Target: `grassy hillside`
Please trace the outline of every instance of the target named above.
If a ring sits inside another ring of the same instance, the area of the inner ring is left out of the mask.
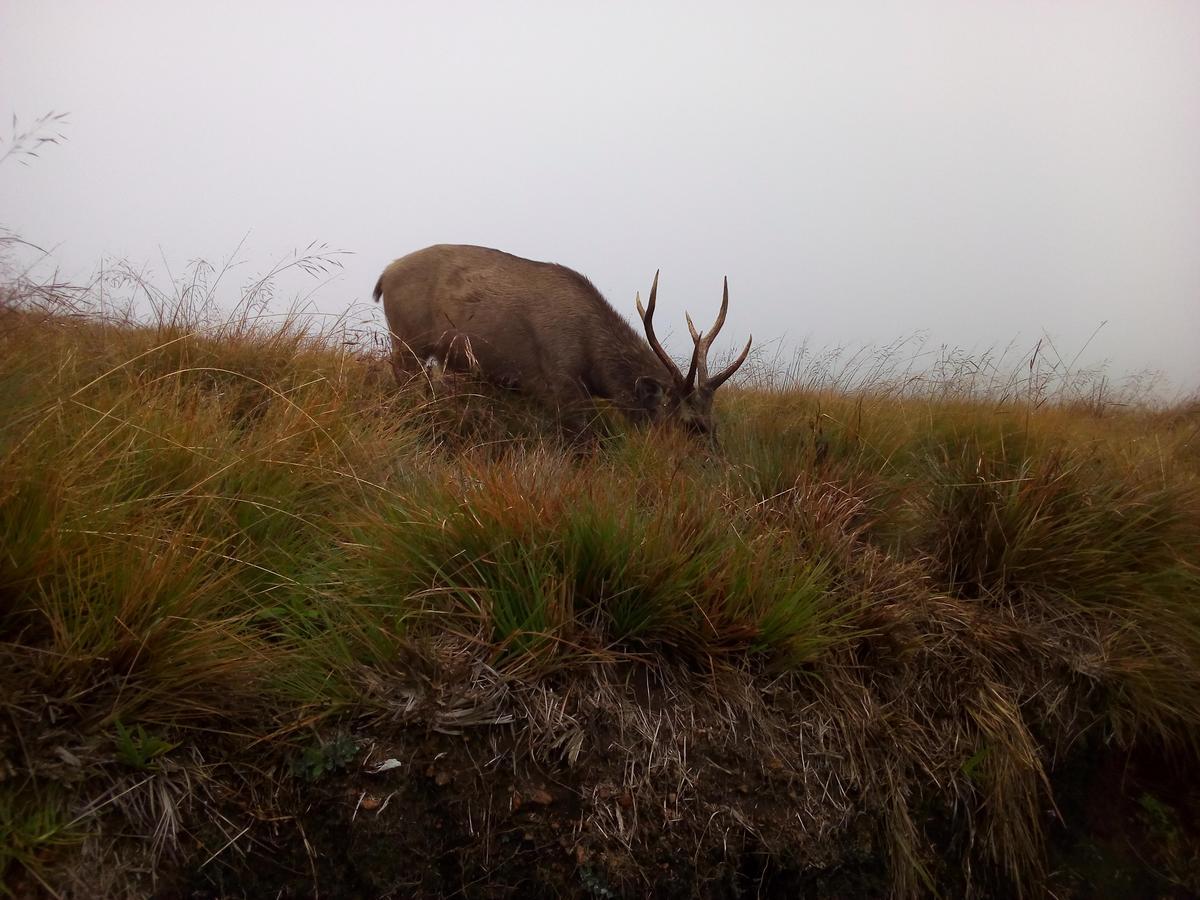
[[[82,896],[525,896],[962,895],[1105,896],[1200,892],[1191,772],[1200,749],[1200,418],[1196,405],[1146,410],[1046,395],[1036,384],[997,394],[952,377],[917,390],[893,385],[726,388],[718,399],[722,448],[714,454],[674,433],[632,432],[600,409],[593,446],[569,446],[521,399],[457,381],[396,390],[386,363],[344,328],[314,334],[292,321],[242,314],[215,323],[180,297],[146,321],[97,311],[86,299],[14,285],[0,303],[0,881],[8,894]]]

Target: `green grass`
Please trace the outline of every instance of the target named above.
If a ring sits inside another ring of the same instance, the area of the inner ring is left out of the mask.
[[[548,666],[559,652],[653,650],[698,661],[733,653],[785,656],[798,665],[839,638],[822,560],[794,545],[780,529],[746,516],[740,530],[730,530],[730,502],[718,480],[701,472],[687,491],[665,471],[636,471],[599,460],[565,471],[539,453],[499,466],[469,467],[395,497],[355,542],[371,550],[359,556],[360,574],[375,595],[394,598],[412,626],[429,615],[464,629],[479,621],[488,625],[479,638],[507,658],[543,657]]]
[[[939,784],[949,797],[975,797],[980,853],[1027,891],[1039,876],[1044,771],[1053,749],[1089,732],[1197,751],[1200,719],[1200,467],[1196,407],[1123,409],[973,396],[793,388],[724,389],[720,407],[722,451],[714,455],[671,432],[631,432],[609,425],[593,449],[570,447],[523,401],[477,389],[395,390],[383,360],[345,345],[345,332],[307,333],[294,319],[275,327],[243,317],[213,324],[179,309],[142,323],[40,311],[13,289],[0,309],[0,706],[11,726],[0,743],[0,884],[59,883],[86,842],[157,846],[163,806],[106,803],[136,775],[174,784],[188,771],[197,780],[179,795],[203,803],[202,774],[227,763],[268,784],[308,747],[326,746],[312,735],[389,709],[386,687],[451,647],[517,683],[562,685],[614,660],[681,670],[719,694],[721,673],[741,672],[764,689],[786,676],[790,701],[827,715],[862,807],[883,811],[898,886],[928,877],[909,794]],[[1041,708],[1050,682],[1062,696]]]

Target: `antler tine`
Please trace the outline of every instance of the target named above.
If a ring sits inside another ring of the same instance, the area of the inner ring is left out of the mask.
[[[703,384],[706,370],[706,363],[701,341],[695,341],[688,372],[684,382],[685,391],[690,393],[695,387],[697,383]]]
[[[708,337],[700,333],[695,329],[689,318],[688,324],[694,344],[692,361],[690,371],[690,376],[697,376],[697,380],[693,383],[689,378],[689,387],[699,384],[704,385],[707,380],[707,357],[709,346]]]
[[[705,357],[707,350],[703,337],[696,329],[689,313],[685,312],[685,316],[690,334],[694,343],[693,351],[688,373],[685,379],[685,386],[689,392],[695,387],[697,374],[699,374],[699,382],[704,383],[706,368],[706,361]]]
[[[721,330],[725,321],[729,304],[728,281],[727,276],[724,279],[722,304],[716,321],[711,331],[707,333],[706,340],[709,345]]]
[[[723,280],[723,293],[720,311],[712,329],[700,338],[692,328],[693,338],[696,343],[696,353],[698,361],[699,383],[713,392],[720,387],[746,360],[753,341],[752,335],[742,352],[733,363],[710,379],[707,373],[707,355],[713,341],[725,323],[729,302],[728,280],[726,276]]]
[[[753,339],[751,335],[744,349],[734,362],[727,367],[706,383],[709,388],[714,391],[738,370],[745,361],[750,351]]]
[[[640,319],[644,320],[646,312],[642,304],[640,297],[640,291],[635,293],[635,300],[636,306]]]
[[[707,355],[714,339],[722,328],[726,317],[728,306],[728,284],[727,276],[724,280],[722,304],[716,322],[710,331],[702,335],[698,333],[689,315],[685,313],[690,333],[695,344],[693,369],[698,371],[700,385],[708,385],[707,364]]]
[[[684,383],[684,378],[678,367],[659,342],[653,330],[652,319],[655,307],[659,272],[657,269],[645,309],[642,311],[639,304],[639,310],[642,314],[642,319],[648,342],[653,350],[677,384]]]

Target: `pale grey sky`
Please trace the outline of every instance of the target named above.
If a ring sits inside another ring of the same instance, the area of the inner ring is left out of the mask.
[[[467,2],[413,3],[206,3],[0,1],[0,112],[29,121],[50,109],[69,111],[68,140],[29,167],[0,165],[0,224],[45,247],[67,273],[87,274],[104,255],[129,257],[166,280],[159,247],[174,268],[195,257],[224,260],[247,232],[248,271],[314,239],[354,251],[342,275],[315,295],[323,311],[366,300],[380,269],[393,258],[435,242],[478,243],[578,268],[624,313],[660,266],[662,315],[683,351],[683,308],[710,320],[728,273],[733,303],[722,341],[808,340],[816,346],[891,340],[924,329],[933,340],[974,348],[1017,341],[1030,348],[1045,330],[1071,354],[1107,319],[1084,359],[1112,358],[1113,374],[1149,367],[1165,370],[1183,390],[1200,385],[1200,3],[1113,2],[675,3]]]

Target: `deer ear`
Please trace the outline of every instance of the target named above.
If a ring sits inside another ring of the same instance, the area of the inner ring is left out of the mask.
[[[655,379],[647,376],[640,376],[635,383],[635,397],[639,406],[648,409],[652,409],[661,403],[665,390],[664,385]]]

